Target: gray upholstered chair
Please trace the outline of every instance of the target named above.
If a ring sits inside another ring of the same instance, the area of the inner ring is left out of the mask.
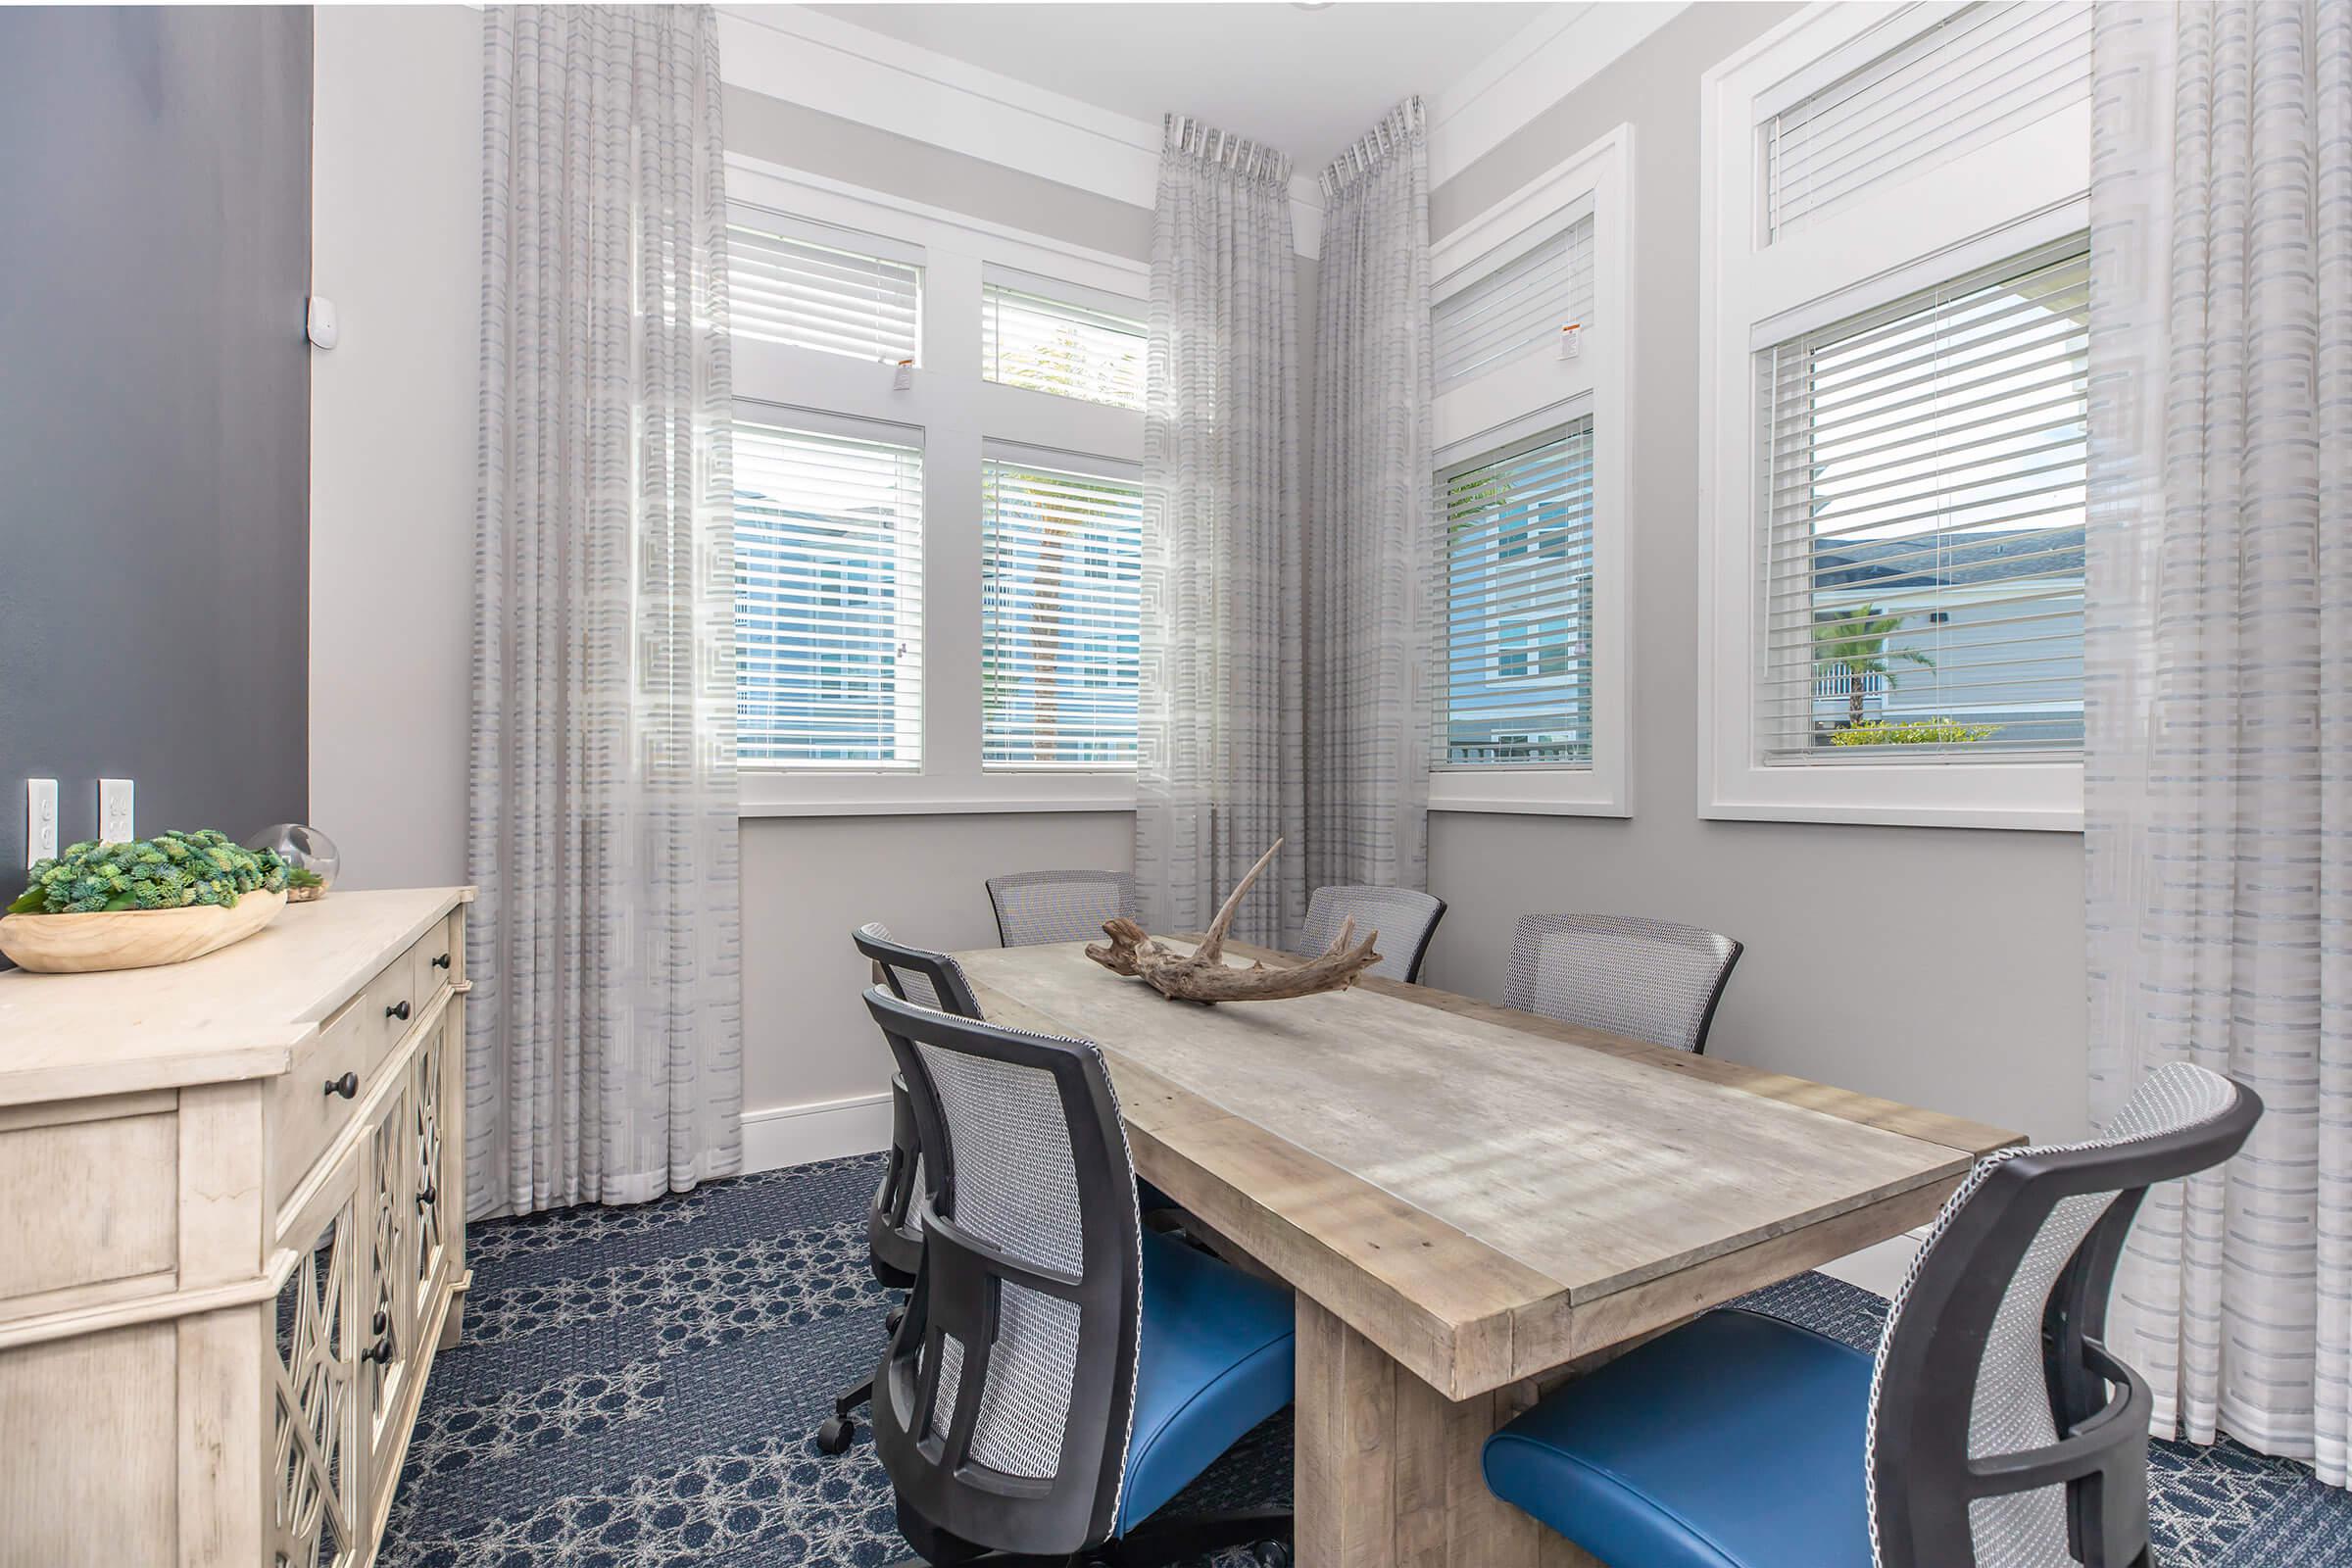
[[[882,1178],[868,1208],[869,1272],[887,1289],[906,1290],[914,1283],[922,1252],[922,1232],[913,1201],[923,1183],[923,1159],[906,1080],[895,1073],[892,1085],[893,1140]],[[983,1015],[962,968],[952,956],[897,943],[884,923],[870,922],[853,932],[855,947],[874,965],[875,977],[896,996],[920,1005],[975,1019]],[[870,1401],[873,1380],[869,1377],[834,1397],[834,1413],[819,1426],[816,1446],[827,1454],[845,1453],[855,1435],[853,1412]],[[905,1309],[893,1307],[886,1326],[894,1334]]]
[[[2159,1065],[2097,1140],[2069,1146],[2005,1150],[1980,1162],[1949,1200],[1892,1305],[1877,1356],[1760,1312],[1731,1307],[1710,1312],[1556,1390],[1487,1442],[1483,1465],[1491,1490],[1607,1563],[1664,1568],[2151,1568],[2146,1464],[2153,1396],[2146,1381],[2104,1345],[2107,1305],[2125,1238],[2147,1187],[2216,1166],[2240,1149],[2263,1109],[2254,1093],[2187,1062]]]
[[[1743,948],[1738,941],[1698,927],[1639,917],[1572,913],[1524,915],[1519,922],[1506,975],[1503,1004],[1569,1023],[1694,1054],[1703,1052],[1718,1002]]]
[[[1071,869],[1034,871],[992,877],[986,882],[1004,948],[1101,939],[1102,923],[1117,916],[1135,917],[1139,908],[1134,875],[1110,870]]]
[[[1324,953],[1338,936],[1343,920],[1353,917],[1357,940],[1374,930],[1380,934],[1381,960],[1365,972],[1405,983],[1416,983],[1430,941],[1446,908],[1445,902],[1425,892],[1393,887],[1333,885],[1318,888],[1311,895],[1299,945],[1302,954]]]

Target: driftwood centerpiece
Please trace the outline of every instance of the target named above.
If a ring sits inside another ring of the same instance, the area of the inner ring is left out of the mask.
[[[1228,896],[1195,952],[1188,955],[1176,952],[1149,934],[1138,922],[1121,916],[1104,923],[1108,944],[1087,946],[1086,956],[1118,974],[1140,978],[1168,998],[1204,1003],[1288,1000],[1352,987],[1361,971],[1379,961],[1377,930],[1354,944],[1352,917],[1344,919],[1338,936],[1327,952],[1294,966],[1271,968],[1258,961],[1244,969],[1227,964],[1223,956],[1225,940],[1242,899],[1283,846],[1278,839]]]

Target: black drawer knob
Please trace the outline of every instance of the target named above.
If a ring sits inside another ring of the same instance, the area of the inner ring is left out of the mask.
[[[355,1071],[347,1071],[338,1078],[327,1080],[324,1085],[324,1094],[328,1096],[338,1096],[347,1100],[355,1099],[359,1088],[359,1080]]]
[[[360,1359],[364,1362],[373,1362],[379,1365],[387,1365],[394,1353],[391,1338],[387,1333],[373,1345],[361,1352]]]
[[[405,1021],[412,1016],[412,1006],[410,1002],[405,999],[385,1008],[386,1016]]]
[[[372,1314],[370,1326],[370,1333],[379,1336],[383,1336],[387,1333],[389,1326],[388,1314],[380,1309]]]
[[[431,1205],[437,1201],[438,1194],[437,1185],[428,1184],[416,1193],[416,1200],[420,1208]]]
[[[431,965],[436,968],[447,970],[452,966],[452,955],[445,953],[431,959]]]

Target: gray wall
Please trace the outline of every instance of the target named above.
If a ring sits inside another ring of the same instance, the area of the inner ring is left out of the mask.
[[[308,9],[0,10],[0,889],[22,886],[24,778],[61,780],[61,844],[94,835],[97,776],[133,778],[138,830],[215,825],[237,836],[305,812],[308,367],[302,325],[310,257],[311,19]],[[394,606],[357,606],[354,612],[393,616]]]
[[[2085,1122],[2082,846],[2078,835],[1702,821],[1696,813],[1695,704],[1698,74],[1792,12],[1792,5],[1696,5],[1432,195],[1432,233],[1443,234],[1622,122],[1635,125],[1636,369],[1632,434],[1634,818],[1627,820],[1436,813],[1432,826],[1432,887],[1451,905],[1430,958],[1433,983],[1482,997],[1499,996],[1511,928],[1522,910],[1588,909],[1658,915],[1708,924],[1748,944],[1714,1029],[1712,1054],[2059,1138]]]

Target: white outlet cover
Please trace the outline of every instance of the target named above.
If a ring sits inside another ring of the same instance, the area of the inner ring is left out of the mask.
[[[133,782],[127,779],[100,778],[98,793],[98,839],[107,843],[127,843],[134,839]]]
[[[58,852],[58,785],[56,779],[28,779],[26,783],[26,862],[28,866],[41,859],[54,858]]]

